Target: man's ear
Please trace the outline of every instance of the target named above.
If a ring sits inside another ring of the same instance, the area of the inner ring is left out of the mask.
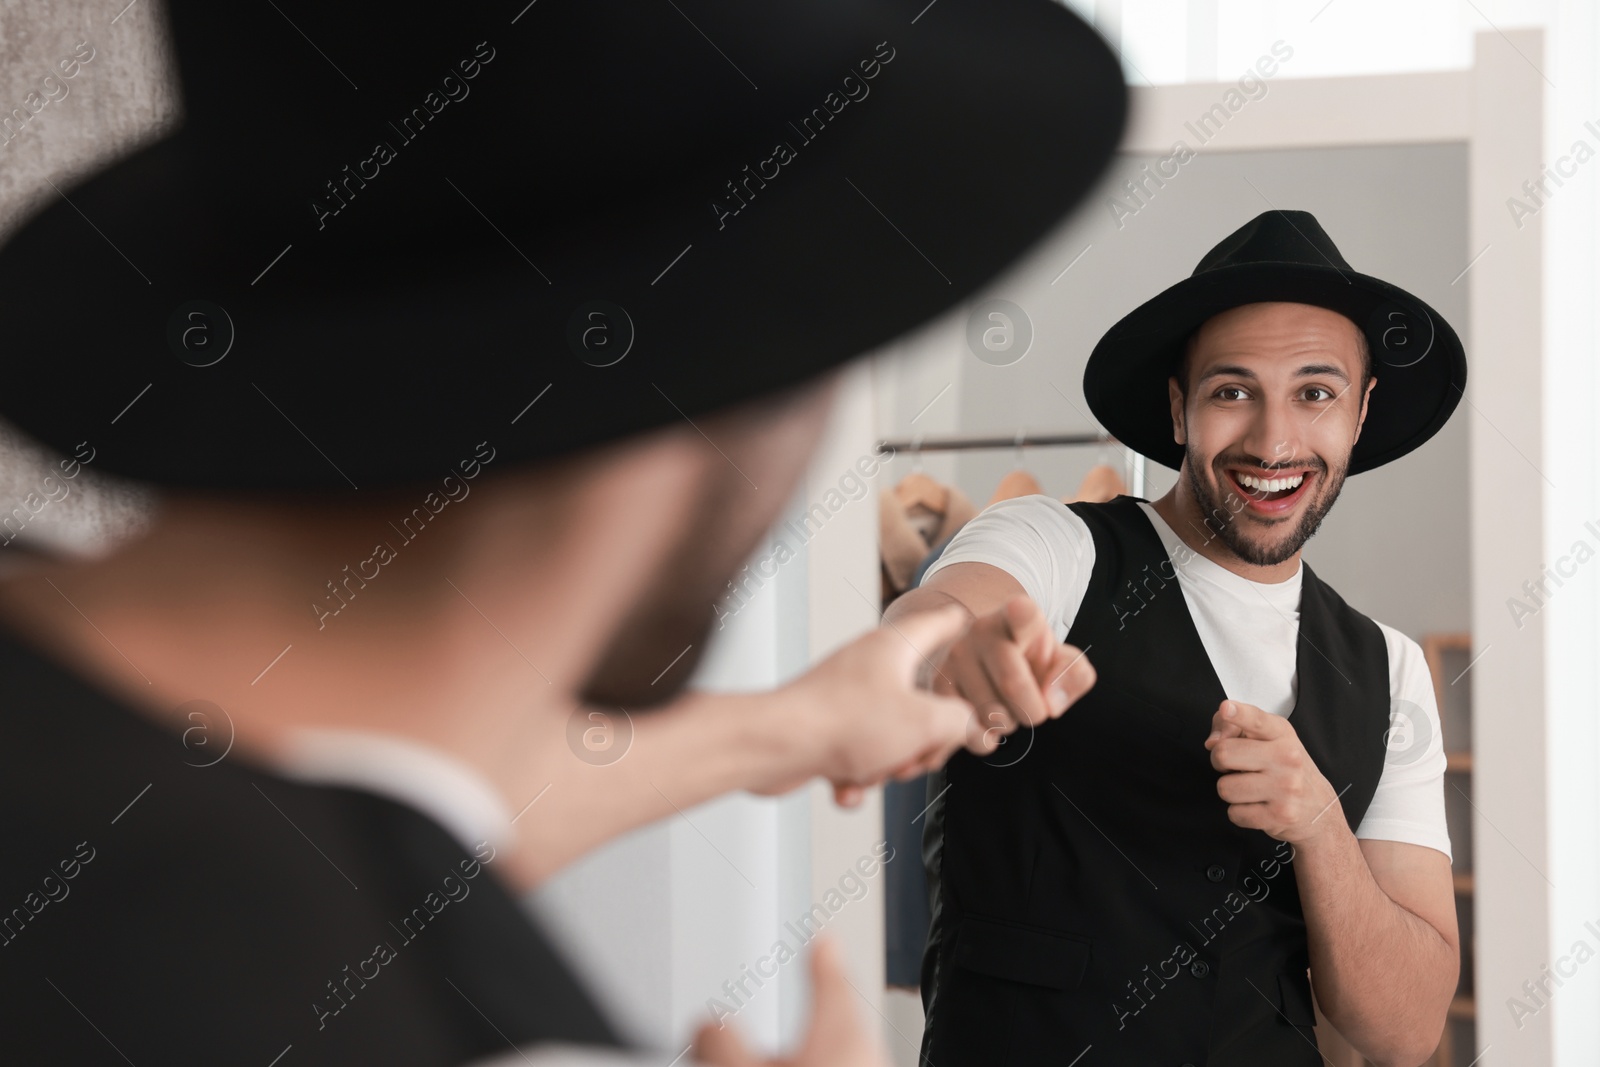
[[[1186,439],[1184,429],[1184,411],[1185,397],[1179,386],[1177,378],[1174,376],[1169,378],[1169,402],[1173,426],[1174,442],[1180,445],[1186,445]]]
[[[1361,404],[1356,431],[1352,444],[1359,440],[1360,432],[1368,413],[1370,397],[1377,384],[1377,376],[1373,375],[1369,380],[1361,399]]]

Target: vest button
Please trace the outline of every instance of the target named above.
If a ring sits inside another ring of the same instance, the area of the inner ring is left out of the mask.
[[[1225,868],[1219,865],[1213,864],[1206,869],[1206,877],[1214,883],[1223,881],[1226,876]]]
[[[1203,960],[1195,960],[1190,967],[1190,973],[1195,977],[1199,979],[1205,978],[1209,973],[1210,969],[1208,964]]]

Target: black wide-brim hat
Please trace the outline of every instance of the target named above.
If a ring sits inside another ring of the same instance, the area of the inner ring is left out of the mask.
[[[1179,469],[1185,449],[1174,441],[1167,382],[1177,372],[1187,338],[1212,316],[1242,305],[1260,302],[1293,302],[1319,306],[1347,316],[1365,333],[1377,386],[1370,397],[1367,416],[1351,455],[1347,474],[1354,474],[1385,464],[1419,447],[1445,424],[1464,394],[1467,371],[1464,347],[1448,322],[1424,301],[1392,283],[1352,270],[1316,219],[1309,212],[1272,210],[1251,220],[1208,252],[1190,276],[1144,303],[1113,326],[1093,349],[1082,383],[1089,406],[1109,434],[1140,453],[1172,469]]]
[[[798,385],[935,317],[992,279],[1061,221],[1103,170],[1123,131],[1127,97],[1117,58],[1084,22],[1052,0],[621,3],[585,0],[450,5],[296,0],[242,4],[173,0],[168,6],[186,116],[178,131],[55,197],[0,251],[0,414],[56,449],[93,446],[97,467],[167,485],[227,489],[361,489],[438,478],[490,445],[497,465],[560,456]]]

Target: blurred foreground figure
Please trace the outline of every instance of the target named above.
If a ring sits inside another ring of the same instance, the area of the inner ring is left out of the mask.
[[[975,4],[669,5],[305,5],[169,5],[186,115],[182,129],[76,186],[26,224],[0,253],[6,307],[0,412],[46,454],[4,521],[0,809],[8,834],[0,890],[0,980],[7,1061],[456,1064],[509,1052],[517,1062],[598,1062],[570,1046],[618,1046],[613,1028],[516,902],[514,893],[610,835],[735,788],[777,793],[823,774],[847,799],[869,784],[936,765],[968,738],[969,705],[915,687],[919,667],[961,627],[955,610],[863,638],[775,694],[684,694],[724,589],[791,496],[826,419],[835,367],[947,310],[996,276],[1064,215],[1105,165],[1123,126],[1124,92],[1115,58],[1081,21],[1048,0]],[[813,961],[819,995],[800,1064],[879,1064],[831,951]],[[38,534],[92,482],[148,504],[130,535],[83,550]],[[632,723],[628,759],[596,767],[583,735],[598,723]],[[753,1063],[730,1031],[701,1042],[708,1063]]]

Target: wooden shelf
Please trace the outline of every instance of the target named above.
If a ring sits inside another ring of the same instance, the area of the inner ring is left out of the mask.
[[[1471,636],[1466,633],[1436,633],[1425,635],[1421,642],[1432,678],[1436,703],[1443,725],[1446,709],[1446,692],[1456,680],[1463,683],[1459,688],[1468,688],[1471,682],[1460,677],[1450,678],[1445,671],[1446,653],[1472,654]],[[1477,1031],[1475,998],[1471,995],[1456,995],[1446,1011],[1449,1022],[1441,1036],[1440,1044],[1428,1062],[1431,1067],[1448,1067],[1459,1062],[1455,1054],[1458,1040],[1474,1041]],[[1446,774],[1454,779],[1445,789],[1471,792],[1470,784],[1460,779],[1473,773],[1473,752],[1469,749],[1446,752]],[[1475,879],[1472,870],[1452,871],[1453,890],[1458,906],[1472,907],[1475,892]],[[1463,964],[1469,959],[1472,946],[1472,930],[1462,931]],[[1470,729],[1465,735],[1445,739],[1459,744],[1470,739]]]
[[[1471,639],[1469,633],[1441,633],[1425,635],[1421,643],[1434,685],[1437,708],[1444,708],[1444,683],[1443,653],[1448,650],[1471,651]]]

